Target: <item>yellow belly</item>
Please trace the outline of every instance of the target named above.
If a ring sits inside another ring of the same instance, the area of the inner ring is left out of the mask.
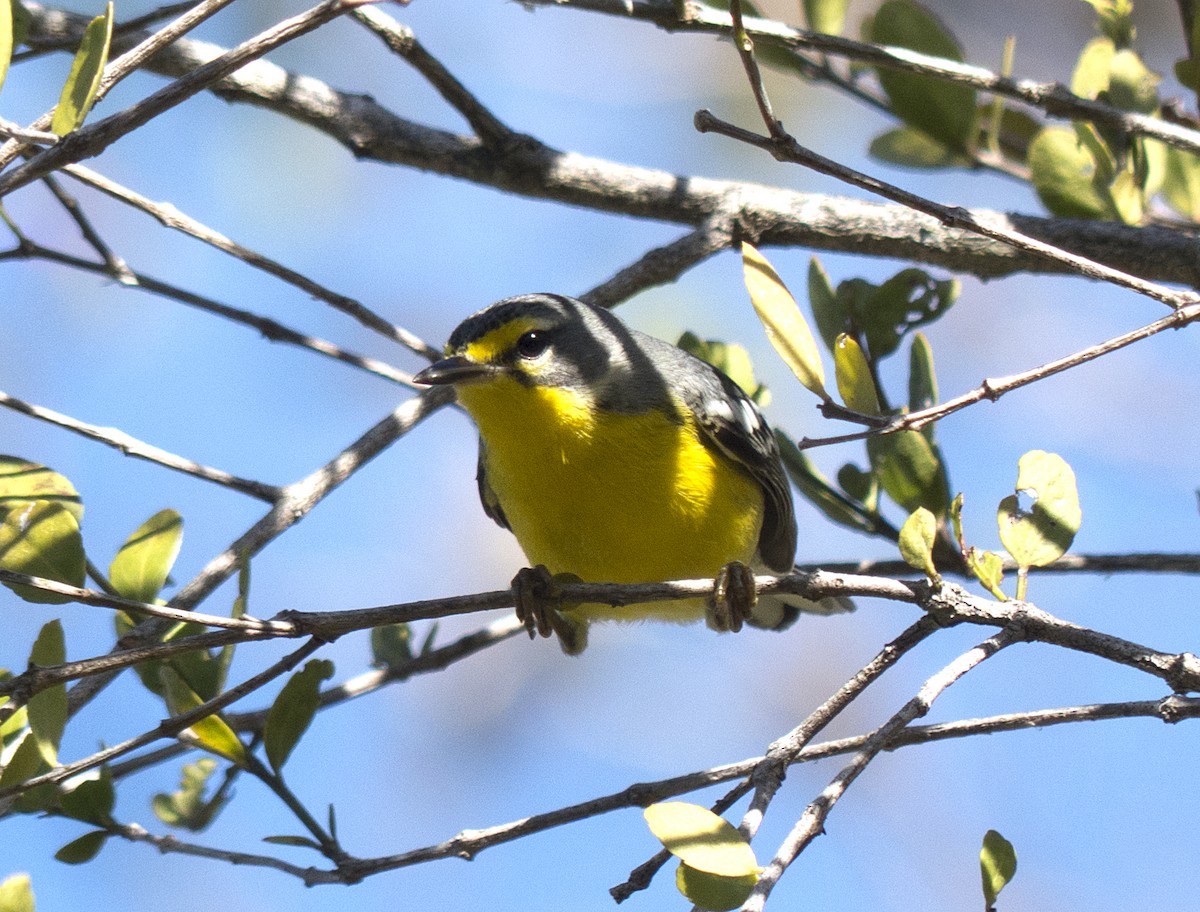
[[[762,492],[748,474],[701,442],[693,424],[677,422],[657,411],[641,415],[594,414],[576,394],[544,387],[526,388],[508,378],[485,384],[465,385],[459,390],[459,400],[476,421],[485,444],[487,478],[521,547],[532,564],[542,563],[553,573],[570,572],[589,582],[640,582],[712,577],[729,561],[751,562],[756,551],[763,510]],[[618,608],[590,605],[581,608],[589,617],[629,619],[648,616],[681,621],[702,617],[704,605],[701,599]]]

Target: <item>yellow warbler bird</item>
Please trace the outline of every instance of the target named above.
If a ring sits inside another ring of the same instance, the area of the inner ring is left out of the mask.
[[[531,294],[502,300],[465,319],[452,333],[444,357],[413,377],[421,384],[450,384],[479,429],[478,488],[486,514],[514,534],[530,562],[555,575],[592,582],[636,583],[709,577],[746,584],[750,570],[790,573],[798,540],[792,500],[774,436],[756,406],[736,384],[707,363],[663,341],[628,328],[610,312],[561,295]],[[517,608],[531,632],[558,633],[564,652],[577,653],[585,647],[588,621],[602,619],[691,621],[705,616],[715,629],[738,630],[742,622],[782,630],[802,608],[825,613],[847,609],[844,600],[828,599],[816,604],[792,595],[754,597],[751,579],[748,602],[734,608],[701,598],[618,607],[586,603],[545,618],[536,608]]]

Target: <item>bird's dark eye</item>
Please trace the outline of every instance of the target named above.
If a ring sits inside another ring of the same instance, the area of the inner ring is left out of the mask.
[[[532,330],[523,334],[517,339],[515,347],[517,354],[524,359],[533,359],[542,354],[550,346],[550,338],[548,332],[537,330]]]

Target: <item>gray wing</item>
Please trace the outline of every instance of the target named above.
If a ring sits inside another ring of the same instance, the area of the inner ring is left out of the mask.
[[[497,497],[487,479],[485,446],[480,438],[476,477],[479,496],[485,513],[500,526],[505,529],[511,529]]]

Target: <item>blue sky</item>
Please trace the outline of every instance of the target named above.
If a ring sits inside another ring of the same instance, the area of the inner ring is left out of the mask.
[[[321,715],[287,767],[292,787],[318,811],[333,802],[346,848],[357,855],[393,854],[661,777],[757,755],[916,618],[910,606],[864,601],[855,616],[805,620],[785,635],[718,636],[702,628],[643,624],[597,628],[585,655],[568,659],[549,641],[513,640],[437,675],[390,688]],[[266,112],[201,97],[123,139],[91,165],[364,303],[438,346],[463,316],[510,293],[587,290],[682,228],[506,196],[445,178],[357,161],[331,141]],[[977,851],[984,831],[997,828],[1017,846],[1021,869],[1001,908],[1182,906],[1200,885],[1190,854],[1198,802],[1191,766],[1198,740],[1192,726],[1128,720],[933,745],[878,758],[834,812],[822,836],[784,878],[772,902],[784,908],[963,908],[978,903]],[[410,394],[406,390],[141,292],[41,263],[0,265],[0,390],[239,474],[285,484],[314,470]],[[697,107],[755,125],[735,55],[728,45],[577,12],[523,9],[518,3],[416,2],[387,8],[508,124],[563,149],[664,170],[850,195],[831,181],[691,129]],[[1034,447],[1061,453],[1076,469],[1085,514],[1077,551],[1196,550],[1197,354],[1191,332],[1174,333],[944,421],[938,430],[955,489],[966,492],[969,538],[995,548],[994,504],[1012,489],[1019,455]],[[69,821],[8,818],[0,832],[0,873],[30,871],[40,909],[151,908],[317,912],[347,908],[610,908],[607,890],[657,849],[636,809],[488,850],[470,863],[453,859],[373,877],[357,887],[306,889],[288,877],[111,842],[94,863],[69,869],[49,857],[83,830]],[[368,606],[504,587],[523,560],[514,541],[484,517],[475,497],[475,434],[464,416],[445,410],[378,458],[254,561],[252,613]],[[1160,317],[1162,305],[1080,279],[1021,277],[984,283],[967,278],[958,305],[929,331],[944,397],[1071,352]],[[0,412],[0,451],[45,463],[69,476],[83,495],[88,553],[101,567],[142,520],[167,505],[183,513],[187,531],[174,578],[186,582],[264,511],[226,490],[149,465],[8,412]],[[133,267],[413,370],[417,359],[297,292],[88,192],[79,193],[103,234]],[[630,324],[670,339],[685,330],[746,343],[774,396],[768,417],[793,435],[827,433],[809,396],[770,351],[746,299],[737,258],[730,253],[622,306]],[[1166,694],[1161,683],[1092,658],[1017,645],[962,681],[935,707],[934,720]],[[1053,614],[1167,651],[1195,649],[1195,580],[1175,577],[1035,577],[1029,596]],[[771,77],[778,113],[801,141],[946,202],[1040,213],[1029,190],[994,176],[886,172],[862,152],[885,121],[835,94]],[[419,79],[352,23],[336,23],[271,58],[348,91],[370,93],[405,116],[457,131],[466,127]],[[1017,72],[1038,79],[1068,79],[1064,48],[1079,48],[1092,32],[1085,4],[943,5],[975,62],[995,67],[1006,30],[1018,31]],[[0,591],[0,667],[22,668],[35,630],[61,615],[72,659],[104,650],[111,621],[95,608],[29,606]],[[925,644],[829,730],[835,736],[860,733],[896,711],[923,680],[984,634],[952,629]],[[75,758],[153,726],[163,710],[126,675],[73,723],[63,754]],[[199,842],[256,852],[263,836],[298,830],[264,789],[243,778],[234,803]],[[54,102],[70,61],[64,54],[14,68],[0,98],[0,115],[27,122]],[[755,845],[764,860],[838,766],[831,761],[793,770]],[[800,561],[893,557],[887,546],[834,528],[801,502]],[[36,187],[5,200],[6,209],[31,237],[79,251],[72,228]],[[304,7],[275,0],[234,6],[199,31],[227,46]],[[175,787],[179,769],[168,765],[122,785],[117,817],[163,832],[147,801]],[[1182,52],[1171,4],[1141,2],[1138,17],[1151,65],[1164,72]],[[832,278],[885,278],[902,264],[822,255]],[[362,670],[370,658],[365,633],[327,647],[341,681]],[[793,290],[803,289],[808,250],[767,251]],[[684,908],[667,871],[631,908]],[[232,675],[240,680],[284,650],[243,646]],[[104,102],[106,114],[161,84],[136,76]],[[863,453],[849,447],[815,457],[829,471]],[[440,643],[489,619],[444,621]],[[234,593],[226,586],[205,607],[226,612]],[[151,5],[117,0],[121,19]],[[301,850],[281,850],[299,864],[318,861]]]

